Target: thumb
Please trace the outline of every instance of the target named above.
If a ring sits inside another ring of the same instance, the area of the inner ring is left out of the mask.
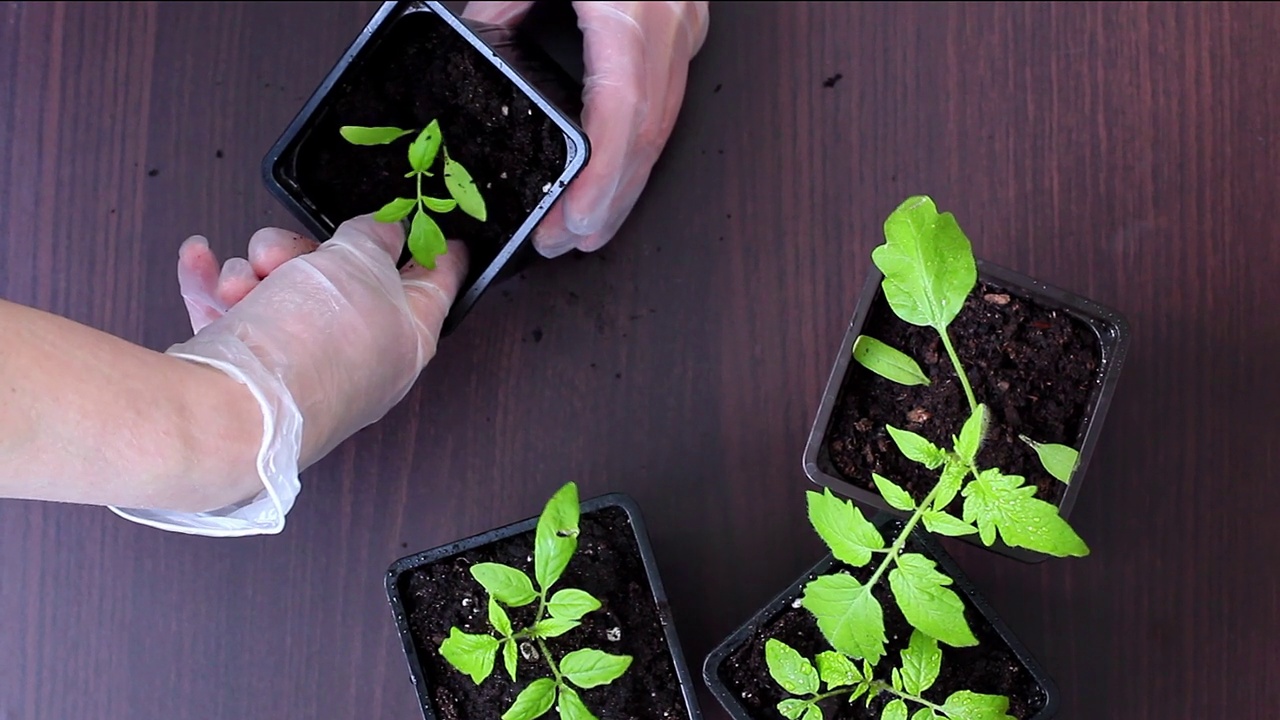
[[[434,356],[443,323],[467,274],[468,258],[465,245],[457,241],[449,241],[447,253],[436,258],[436,267],[430,270],[411,260],[400,273],[410,314],[418,333],[423,365]]]

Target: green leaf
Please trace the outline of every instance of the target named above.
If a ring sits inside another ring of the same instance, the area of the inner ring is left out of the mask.
[[[941,668],[942,654],[937,641],[918,630],[913,630],[908,647],[901,650],[901,674],[904,687],[909,694],[920,696],[931,687],[937,679]]]
[[[520,692],[510,708],[501,716],[501,720],[532,720],[541,716],[551,709],[557,696],[555,680],[547,678],[541,678],[534,681]]]
[[[793,695],[807,695],[816,694],[819,689],[819,675],[813,664],[788,645],[774,638],[770,638],[766,641],[765,658],[771,676],[783,690]]]
[[[393,223],[398,222],[414,210],[417,201],[412,198],[398,198],[391,201],[385,205],[374,214],[374,219],[379,222],[388,223]]]
[[[424,196],[421,200],[429,210],[439,213],[446,213],[452,210],[457,204],[455,200],[449,199],[442,199]]]
[[[932,637],[954,647],[966,647],[978,644],[965,619],[963,602],[958,595],[947,587],[953,582],[951,578],[937,571],[934,561],[918,553],[907,553],[897,557],[897,567],[889,573],[889,584],[899,607],[910,624]]]
[[[847,700],[851,704],[861,697],[865,695],[867,696],[867,702],[868,706],[872,695],[867,694],[870,693],[871,687],[870,681],[864,679],[857,684]]]
[[[1006,544],[1058,557],[1082,557],[1088,555],[1089,549],[1085,543],[1059,514],[1055,505],[1034,498],[1036,487],[1024,485],[1025,480],[1020,476],[1004,475],[997,469],[989,469],[981,472],[975,480],[966,485],[962,493],[965,498],[963,513],[964,520],[977,525],[981,539],[988,546],[994,543],[997,531]]]
[[[977,280],[976,265],[970,243],[950,213],[939,214],[933,201],[924,195],[907,198],[884,222],[885,243],[872,251],[872,260],[885,276],[882,285],[885,297],[896,315],[906,322],[919,326],[930,326],[942,332],[959,312]]]
[[[860,510],[849,501],[836,498],[827,488],[822,493],[806,491],[809,520],[816,531],[838,560],[852,566],[860,567],[870,562],[872,551],[884,548],[884,541],[876,527],[865,518]]]
[[[891,684],[892,688],[900,692],[904,690],[900,668],[893,668],[891,672]]]
[[[1015,720],[1007,714],[1009,700],[1003,696],[978,694],[968,691],[958,691],[947,698],[946,702],[942,706],[942,710],[952,720]]]
[[[977,528],[947,513],[937,510],[927,510],[922,515],[922,520],[925,527],[929,532],[944,536],[961,537],[977,533]]]
[[[826,685],[828,690],[851,685],[864,679],[861,674],[851,660],[843,654],[832,651],[823,651],[815,657],[819,676]]]
[[[414,131],[391,127],[342,126],[339,131],[342,137],[352,144],[366,146],[387,144]]]
[[[535,576],[539,586],[545,593],[558,581],[577,548],[579,528],[580,505],[576,483],[570,482],[560,488],[547,502],[537,524],[535,543]]]
[[[435,222],[425,212],[417,212],[414,216],[411,226],[408,241],[409,248],[415,261],[424,268],[435,269],[435,258],[447,252],[447,245],[443,233]]]
[[[518,569],[498,563],[487,562],[473,565],[470,570],[471,574],[486,590],[491,596],[507,606],[516,607],[527,605],[538,597],[528,576]]]
[[[1036,451],[1042,465],[1048,473],[1065,484],[1069,484],[1072,475],[1078,463],[1079,454],[1075,449],[1065,445],[1049,443],[1039,443],[1023,435],[1019,435],[1020,439]]]
[[[949,456],[940,476],[934,497],[933,508],[937,510],[943,510],[952,502],[960,490],[963,483],[970,470],[968,465],[958,461]]]
[[[947,454],[927,439],[913,432],[886,425],[886,428],[898,449],[906,458],[923,465],[932,470],[942,466],[946,460]]]
[[[490,635],[475,635],[466,633],[453,626],[448,637],[443,641],[439,649],[441,654],[455,669],[471,677],[474,683],[478,685],[492,673],[499,641]]]
[[[931,708],[923,707],[925,708],[920,708],[911,716],[911,720],[938,720],[938,717]]]
[[[632,663],[632,656],[616,655],[593,649],[579,649],[566,654],[560,661],[559,669],[564,676],[580,688],[588,689],[610,683],[624,673]]]
[[[889,505],[903,511],[912,511],[916,509],[915,502],[908,493],[886,478],[875,473],[871,474],[877,489]]]
[[[531,629],[532,634],[537,637],[548,638],[559,637],[582,624],[578,621],[549,617],[537,622]]]
[[[503,642],[502,652],[505,668],[512,681],[516,681],[518,652],[516,642],[512,637]]]
[[[849,574],[841,573],[817,577],[805,586],[801,604],[816,617],[819,629],[834,649],[852,657],[865,659],[874,666],[884,654],[885,636],[882,607],[869,590]]]
[[[559,697],[557,707],[558,713],[561,720],[598,720],[595,716],[589,711],[578,694],[573,688],[562,685],[559,689]]]
[[[548,610],[553,617],[566,620],[577,620],[601,607],[601,603],[587,592],[576,589],[568,588],[555,592],[548,604]]]
[[[415,172],[424,172],[430,168],[435,159],[441,144],[442,136],[438,122],[434,120],[419,133],[408,149],[408,161]]]
[[[815,704],[810,704],[806,710],[802,720],[823,720],[823,715],[820,707]]]
[[[490,594],[488,605],[489,620],[491,625],[504,637],[509,637],[512,633],[512,626],[508,615],[498,603],[494,596]]]
[[[456,200],[463,212],[482,222],[488,218],[485,203],[476,184],[467,170],[460,163],[450,158],[446,151],[444,177],[446,186],[452,198]]]
[[[955,443],[955,451],[966,464],[973,465],[986,433],[988,418],[986,405],[980,404],[965,422]]]
[[[895,699],[885,706],[881,716],[881,720],[907,720],[908,716],[908,709],[905,703],[902,699]]]
[[[930,384],[929,380],[914,359],[897,349],[869,336],[859,335],[855,340],[852,351],[855,360],[870,371],[898,384],[909,386]]]
[[[790,720],[798,720],[811,704],[808,701],[795,698],[788,698],[778,703],[777,708],[781,715]]]

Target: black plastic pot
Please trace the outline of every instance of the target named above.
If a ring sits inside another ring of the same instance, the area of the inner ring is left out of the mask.
[[[735,720],[765,720],[750,714],[724,678],[726,661],[785,612],[809,613],[796,605],[806,584],[815,578],[828,573],[841,564],[829,554],[777,596],[713,650],[704,661],[703,678],[711,693]],[[981,618],[989,624],[999,639],[1027,672],[1041,695],[1039,709],[1029,720],[1049,720],[1055,716],[1060,704],[1058,688],[1042,667],[978,592],[952,559],[931,536],[918,529],[913,533],[913,541],[919,543],[922,552],[937,563],[937,569],[954,581],[952,588],[966,599]],[[903,521],[882,512],[872,520],[885,533],[887,528],[900,528]],[[750,691],[774,683],[770,677],[760,677]],[[897,661],[895,654],[885,658],[882,662]],[[970,626],[974,626],[975,618],[970,613]],[[944,669],[947,662],[944,645]],[[768,717],[778,717],[774,710]]]
[[[534,517],[398,560],[389,567],[385,580],[386,590],[403,647],[411,677],[425,720],[437,720],[442,717],[432,702],[431,688],[423,668],[421,650],[416,644],[411,633],[407,605],[406,583],[408,576],[417,570],[479,549],[498,544],[525,533],[532,535],[539,519]],[[614,493],[593,498],[581,503],[581,516],[584,522],[594,514],[616,509],[623,512],[632,531],[646,577],[649,590],[675,673],[675,680],[679,685],[686,717],[690,720],[702,720],[692,677],[683,654],[670,608],[659,574],[639,507],[628,496]],[[499,708],[492,714],[495,718],[507,708]],[[637,612],[629,608],[618,608],[622,612]],[[601,601],[608,605],[609,597],[599,597]]]
[[[432,13],[444,20],[453,31],[466,40],[466,46],[489,62],[541,112],[546,114],[563,134],[566,151],[564,165],[553,180],[546,184],[542,197],[492,258],[473,256],[469,273],[445,322],[443,333],[449,335],[489,286],[515,272],[536,255],[531,244],[531,233],[574,176],[586,165],[590,143],[578,123],[581,107],[581,85],[535,43],[512,29],[459,19],[439,2],[385,2],[346,51],[262,161],[262,175],[269,190],[319,240],[326,241],[346,218],[321,205],[299,185],[298,159],[317,125],[334,109],[336,94],[356,81],[363,68],[398,22],[416,13]],[[409,258],[407,248],[400,261],[403,265]]]
[[[1083,426],[1078,465],[1059,505],[1060,517],[1068,518],[1083,485],[1088,465],[1102,432],[1104,421],[1115,391],[1129,342],[1128,322],[1117,312],[1092,301],[1038,281],[1018,272],[977,260],[979,281],[988,282],[1079,319],[1092,329],[1098,338],[1101,351],[1100,381],[1095,386]],[[852,360],[851,347],[864,328],[871,306],[880,297],[883,275],[873,264],[855,312],[840,347],[806,445],[803,462],[806,475],[814,482],[861,505],[901,518],[908,515],[889,506],[879,494],[850,483],[832,464],[828,448],[833,412],[843,392]],[[1007,556],[1032,563],[1044,561],[1048,556],[1018,548],[1010,548],[998,539],[990,549]],[[974,535],[962,539],[980,547],[987,547]]]

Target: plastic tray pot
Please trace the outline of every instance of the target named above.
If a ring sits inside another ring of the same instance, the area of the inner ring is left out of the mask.
[[[579,691],[584,704],[597,718],[701,719],[693,685],[639,510],[628,497],[614,493],[582,502],[578,548],[557,586],[581,589],[598,599],[603,607],[583,616],[581,625],[562,636],[545,640],[550,653],[559,660],[565,653],[587,647],[634,658],[626,673],[607,685]],[[499,562],[533,575],[533,549],[537,518],[533,518],[396,561],[387,572],[386,588],[424,719],[499,718],[534,678],[549,676],[549,667],[532,642],[521,643],[515,683],[511,682],[500,657],[490,675],[479,685],[448,663],[438,650],[453,628],[472,634],[490,633],[487,593],[469,571],[478,562]],[[536,604],[508,609],[513,626],[523,628],[536,608]],[[557,717],[554,707],[544,717]]]
[[[451,332],[488,287],[532,257],[531,233],[566,186],[588,161],[588,140],[578,125],[581,87],[536,45],[510,29],[461,20],[437,2],[384,2],[268,153],[261,168],[268,188],[318,240],[328,239],[340,223],[354,216],[375,212],[396,197],[416,198],[416,180],[406,177],[411,134],[387,145],[359,146],[347,142],[338,132],[342,126],[393,127],[418,130],[438,120],[448,155],[466,167],[484,198],[487,212],[483,223],[458,209],[433,216],[446,237],[467,242],[470,272],[445,323],[444,333]],[[424,183],[425,195],[449,198],[439,167]],[[399,261],[408,261],[407,248]]]
[[[978,283],[948,330],[979,402],[988,406],[992,421],[977,464],[1021,476],[1037,488],[1037,497],[1058,506],[1060,516],[1067,519],[1083,484],[1086,470],[1101,433],[1125,357],[1129,334],[1127,322],[1115,311],[1010,270],[978,260]],[[872,471],[892,480],[920,501],[936,484],[939,475],[902,457],[887,432],[886,424],[915,432],[947,448],[971,412],[936,330],[909,325],[893,314],[881,290],[882,273],[873,265],[849,328],[842,341],[804,452],[804,469],[810,480],[858,503],[903,518],[905,514],[889,506],[874,487]],[[882,340],[912,357],[932,380],[929,385],[904,386],[880,377],[853,360],[851,350],[860,333]],[[1067,485],[1047,473],[1035,451],[1020,435],[1042,443],[1065,444],[1079,451],[1079,460]],[[1022,560],[1037,563],[1047,556],[1007,546],[998,540],[992,550]],[[959,496],[948,509],[957,517],[963,513]],[[964,539],[982,546],[975,535]]]
[[[954,580],[952,587],[964,601],[967,621],[980,645],[959,649],[942,645],[941,672],[932,687],[923,694],[925,699],[941,705],[951,693],[960,690],[1006,696],[1010,701],[1008,714],[1021,720],[1048,720],[1056,714],[1060,702],[1056,685],[980,595],[948,555],[930,536],[916,529],[906,545],[907,552],[919,552],[937,562],[937,570]],[[767,639],[777,638],[811,660],[820,652],[830,650],[811,613],[799,604],[806,584],[816,577],[846,571],[865,583],[873,568],[849,568],[828,555],[744,624],[710,653],[704,664],[704,679],[713,695],[735,720],[776,720],[782,717],[776,705],[790,696],[770,677],[764,650]],[[888,593],[887,582],[881,581],[874,592],[883,607],[888,650],[875,671],[876,680],[888,681],[890,669],[898,667],[901,649],[907,645],[912,630]],[[820,702],[824,720],[879,720],[891,696],[882,692],[867,705],[862,697],[851,704],[843,694]],[[897,535],[903,521],[881,513],[873,521],[887,535]],[[912,704],[909,711],[914,715],[920,707]]]

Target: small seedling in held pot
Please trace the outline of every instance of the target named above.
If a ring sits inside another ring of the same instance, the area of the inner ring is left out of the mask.
[[[497,563],[479,563],[471,567],[471,575],[489,592],[488,613],[492,634],[467,634],[454,626],[438,650],[453,667],[479,685],[492,673],[498,653],[502,654],[505,671],[516,682],[521,643],[534,643],[537,657],[546,662],[553,677],[536,679],[521,690],[511,707],[501,716],[501,720],[534,720],[555,707],[561,720],[594,720],[595,716],[588,710],[577,690],[607,685],[622,675],[631,665],[632,657],[586,648],[574,650],[555,661],[545,640],[565,635],[579,626],[583,616],[600,608],[602,603],[585,591],[567,587],[551,592],[577,550],[580,506],[576,484],[570,483],[562,487],[547,503],[537,523],[534,550],[534,579],[515,568]],[[527,627],[515,628],[504,607],[525,607],[536,602],[538,606],[533,620]]]
[[[472,177],[463,165],[449,156],[438,122],[434,120],[419,132],[407,149],[410,170],[404,177],[416,179],[417,194],[415,198],[396,198],[385,204],[374,216],[375,220],[389,223],[400,222],[411,215],[408,245],[414,259],[428,269],[435,267],[435,258],[448,252],[445,237],[430,213],[443,214],[457,209],[482,222],[488,218],[484,200]],[[340,130],[342,137],[352,144],[368,146],[389,144],[415,132],[394,127],[343,126]],[[450,198],[438,198],[423,193],[423,180],[436,175],[431,170],[439,155],[443,157],[443,180]]]

